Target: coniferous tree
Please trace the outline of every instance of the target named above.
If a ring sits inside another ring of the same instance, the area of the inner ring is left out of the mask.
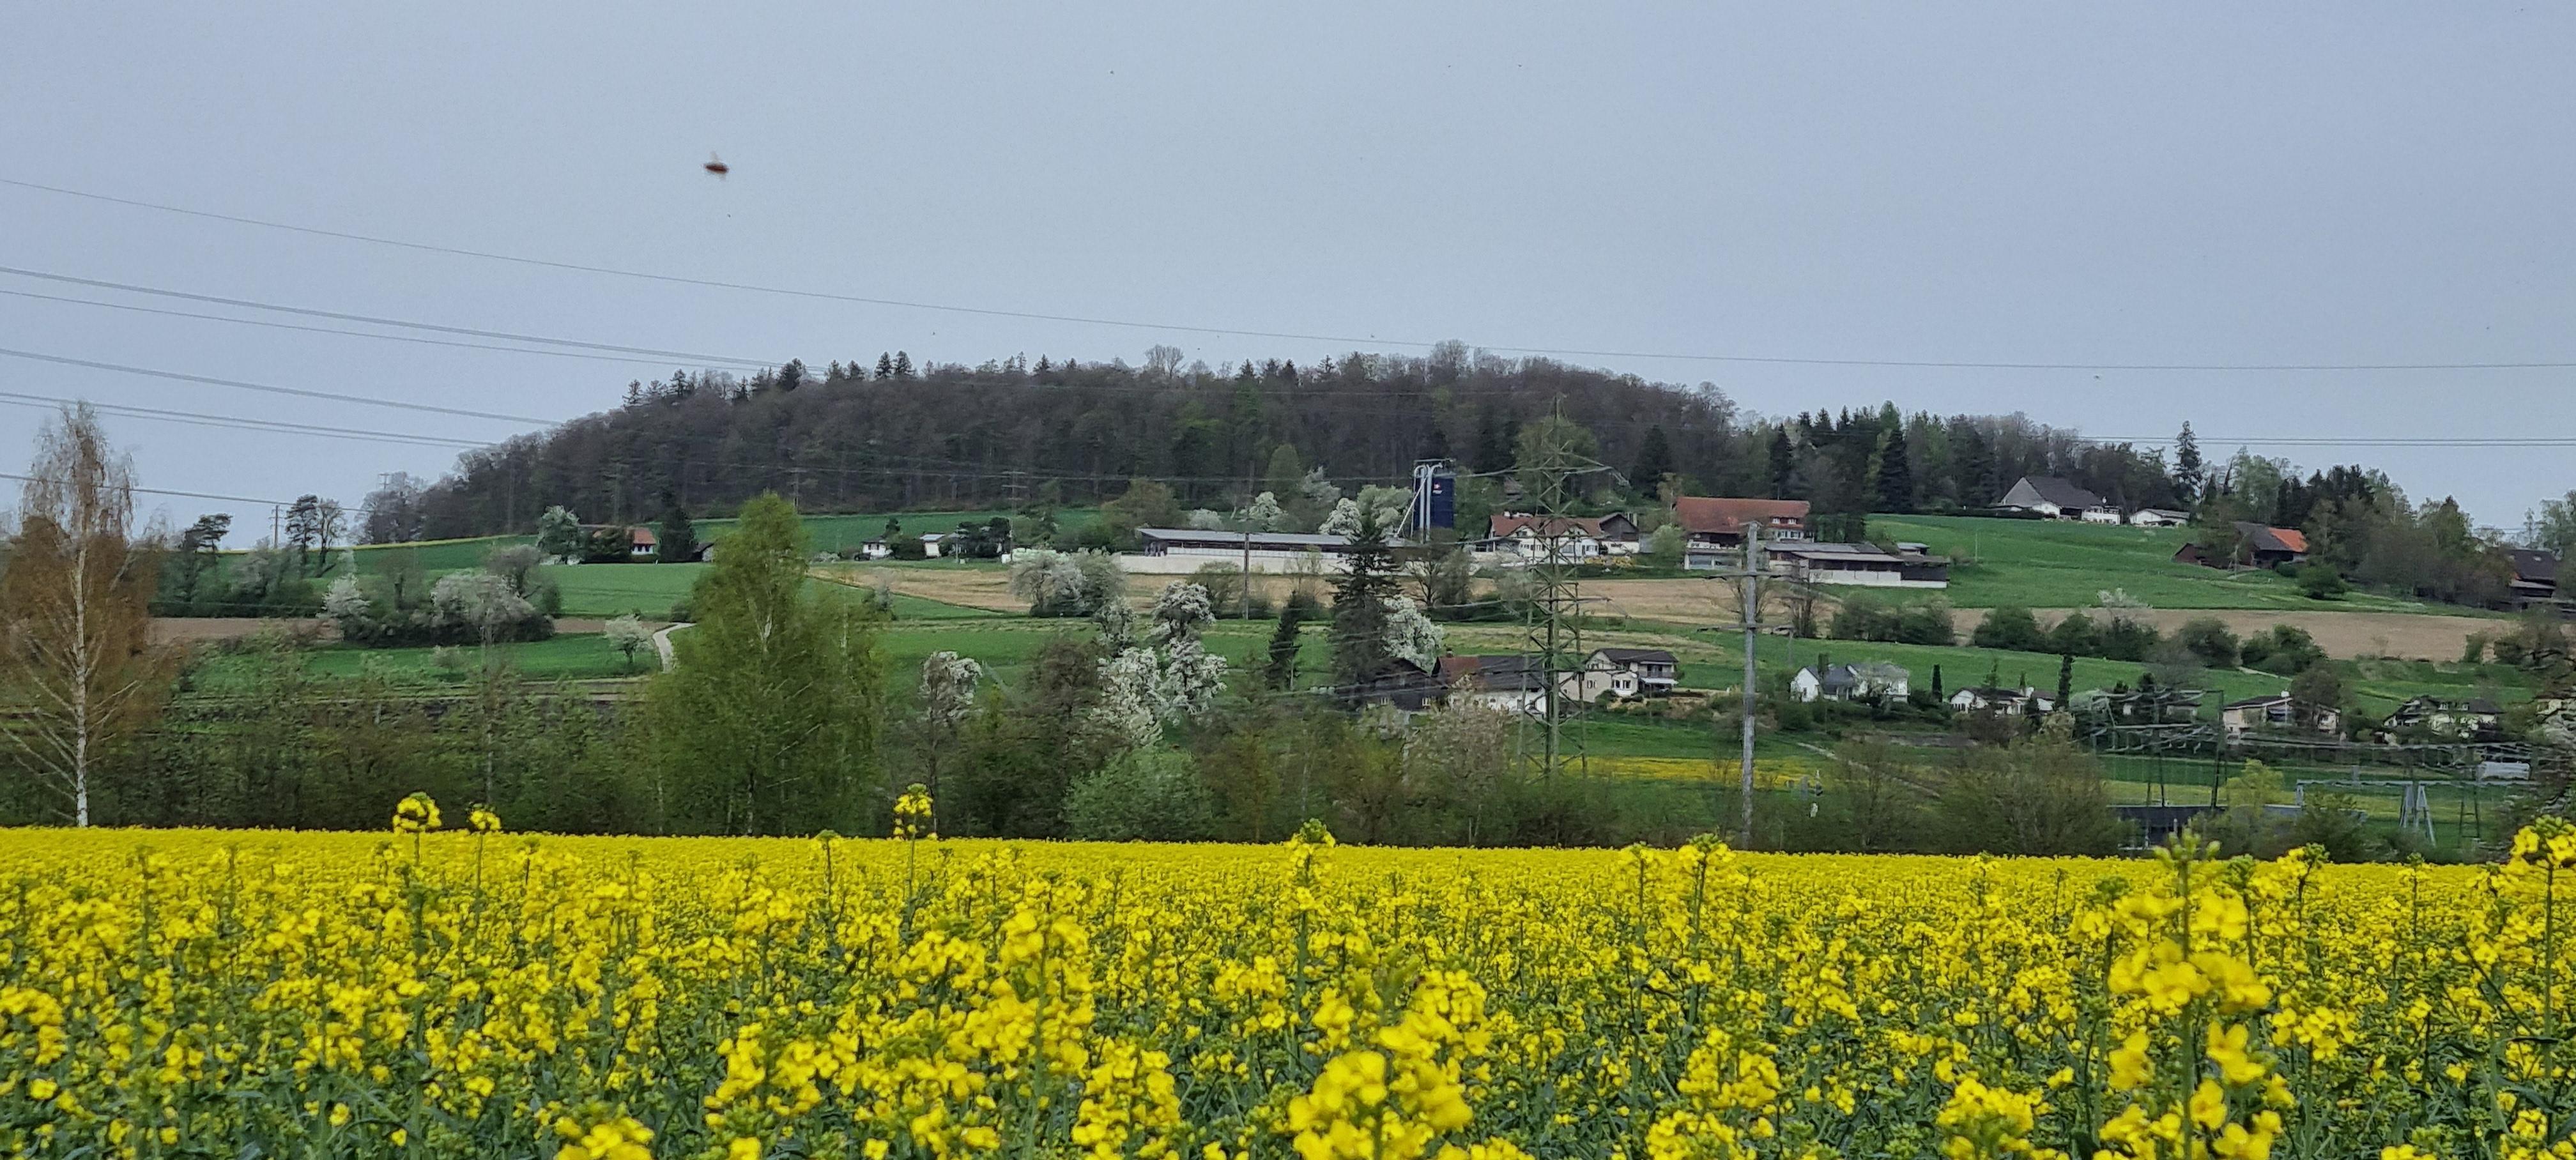
[[[695,559],[698,551],[698,540],[688,514],[683,506],[666,496],[666,509],[659,525],[657,555],[661,562],[687,562]]]
[[[1881,437],[1885,444],[1879,456],[1878,492],[1875,498],[1880,511],[1898,514],[1911,513],[1914,509],[1914,485],[1906,435],[1900,425],[1883,426]]]
[[[915,378],[915,368],[906,351],[897,351],[891,369],[893,378],[898,381],[908,381]]]
[[[1347,569],[1335,578],[1332,612],[1333,679],[1338,696],[1347,703],[1357,703],[1361,683],[1381,675],[1392,656],[1386,643],[1387,601],[1398,592],[1392,557],[1376,510],[1364,507],[1344,561]]]
[[[873,378],[877,380],[887,380],[894,377],[894,365],[890,355],[882,351],[875,367]]]
[[[1674,459],[1669,439],[1662,425],[1656,424],[1649,427],[1638,456],[1630,472],[1629,483],[1639,494],[1652,495],[1665,477],[1674,471]]]
[[[1770,489],[1772,498],[1787,498],[1791,496],[1795,470],[1795,450],[1786,426],[1774,427],[1769,444]]]
[[[2176,440],[2174,469],[2172,480],[2177,498],[2186,506],[2196,503],[2201,495],[2204,472],[2204,465],[2191,424],[2186,420]]]
[[[1285,691],[1293,686],[1299,650],[1299,631],[1306,614],[1303,602],[1292,600],[1284,604],[1278,616],[1273,634],[1269,641],[1262,676],[1264,684],[1271,689]]]

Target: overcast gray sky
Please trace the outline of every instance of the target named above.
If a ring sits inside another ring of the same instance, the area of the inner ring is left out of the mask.
[[[1481,345],[1642,352],[1571,360],[1670,381],[1712,381],[1758,412],[1867,404],[2027,415],[2106,436],[2164,436],[2189,418],[2223,456],[2228,437],[2576,436],[2576,371],[2018,371],[1727,363],[1646,354],[2130,364],[2576,362],[2575,8],[2461,4],[2073,5],[1215,4],[347,4],[12,4],[0,28],[0,177],[328,229],[568,261],[948,305],[1219,328]],[[0,266],[441,324],[766,359],[1128,357],[1167,341],[1209,361],[1336,354],[1349,346],[789,298],[608,277],[307,236],[0,185]],[[0,348],[551,419],[595,411],[668,367],[456,349],[217,323],[0,295]],[[149,486],[271,498],[318,490],[353,503],[387,470],[440,474],[450,450],[111,419]],[[513,427],[0,357],[0,391],[360,428],[496,439]],[[2492,525],[2576,484],[2569,448],[2260,448],[2305,463],[2376,462],[2417,497],[2454,494]],[[210,313],[265,315],[0,274],[0,289]],[[19,470],[42,412],[0,404],[0,470]],[[224,507],[264,523],[247,505],[162,500],[175,518]],[[712,150],[733,167],[722,182],[700,170]]]

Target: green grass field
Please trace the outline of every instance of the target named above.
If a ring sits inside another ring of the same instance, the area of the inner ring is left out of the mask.
[[[638,653],[631,667],[626,657],[608,644],[603,634],[559,635],[544,641],[494,646],[497,652],[525,677],[542,680],[628,677],[650,669],[658,663],[650,647]],[[374,649],[333,644],[304,652],[305,670],[314,676],[355,679],[372,666],[400,685],[436,685],[461,683],[477,663],[477,649],[469,646],[458,650],[464,661],[463,669],[452,672],[440,669],[434,662],[434,647]],[[217,654],[196,668],[194,678],[200,690],[222,692],[237,686],[254,664],[249,657]]]
[[[2042,609],[2095,606],[2102,591],[2117,588],[2155,608],[2260,609],[2351,611],[2459,612],[2464,610],[2361,593],[2330,601],[2309,600],[2292,581],[2267,571],[2226,572],[2173,561],[2171,556],[2190,538],[2189,530],[1965,517],[1873,515],[1867,523],[1874,536],[1926,544],[1933,553],[1952,557],[1951,587],[1941,595],[1960,608],[1988,608],[2011,604]]]

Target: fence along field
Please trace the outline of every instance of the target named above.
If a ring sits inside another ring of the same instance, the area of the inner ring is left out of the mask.
[[[0,1142],[14,1155],[792,1156],[1633,1157],[2321,1156],[2562,1158],[2575,1152],[2576,1061],[2565,947],[2576,832],[2549,820],[2494,869],[2322,865],[2306,850],[2267,864],[2175,854],[2144,862],[1739,855],[1712,841],[1624,852],[1351,850],[1313,827],[1282,848],[942,842],[918,793],[898,808],[896,840],[520,838],[480,811],[458,833],[415,797],[384,835],[16,832],[0,839]]]

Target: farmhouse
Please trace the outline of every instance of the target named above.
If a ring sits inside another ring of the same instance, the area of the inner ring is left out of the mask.
[[[2303,560],[2308,552],[2304,533],[2296,529],[2278,528],[2250,522],[2240,522],[2235,525],[2242,541],[2241,556],[2255,567],[2269,567]]]
[[[1445,656],[1438,660],[1438,677],[1454,701],[1534,717],[1545,713],[1548,681],[1538,659],[1525,654]]]
[[[2242,566],[2267,568],[2303,560],[2307,553],[2307,543],[2303,532],[2296,529],[2278,528],[2241,520],[2234,525],[2240,544],[2234,557],[2224,557],[2197,543],[2186,543],[2173,556],[2174,561],[2221,569]]]
[[[2341,730],[2340,712],[2331,706],[2315,705],[2297,700],[2285,693],[2236,701],[2221,706],[2221,726],[2231,738],[2254,732],[2312,732],[2332,736]]]
[[[2173,509],[2153,508],[2144,508],[2130,515],[2128,521],[2132,526],[2151,527],[2183,526],[2189,523],[2191,518],[2188,512]]]
[[[1617,699],[1669,696],[1677,683],[1677,662],[1669,650],[1630,648],[1602,648],[1589,653],[1578,669],[1559,678],[1563,696],[1589,703],[1600,700],[1605,694]]]
[[[1947,588],[1949,559],[1926,554],[1918,550],[1889,551],[1868,543],[1811,543],[1782,546],[1773,553],[1771,567],[1811,584],[1919,588]]]
[[[1671,652],[1661,649],[1631,648],[1600,648],[1587,657],[1586,668],[1605,667],[1631,674],[1636,677],[1644,695],[1657,696],[1669,694],[1677,684],[1678,673],[1677,660]]]
[[[2062,477],[2026,476],[2018,480],[1995,504],[1999,508],[2032,512],[2053,519],[2077,519],[2090,509],[2105,507],[2103,498]]]
[[[1783,544],[1807,540],[1810,505],[1808,501],[1710,497],[1679,497],[1675,502],[1675,519],[1687,535],[1685,566],[1691,568],[1714,568],[1722,565],[1724,550],[1742,547],[1747,526],[1761,526],[1766,543]]]
[[[1961,689],[1950,697],[1949,703],[1954,710],[1969,712],[2021,713],[2032,707],[2044,713],[2054,708],[2053,702],[2030,687],[2016,689],[1984,686]]]
[[[1819,663],[1801,669],[1790,681],[1790,694],[1801,702],[1813,702],[1820,699],[1844,701],[1874,698],[1903,699],[1910,690],[1910,674],[1903,668],[1887,662],[1866,662],[1860,665]]]
[[[1400,658],[1389,658],[1370,676],[1361,680],[1351,694],[1362,705],[1385,706],[1406,714],[1423,712],[1439,701],[1447,690],[1440,678],[1411,661]]]
[[[1482,551],[1514,554],[1528,559],[1546,558],[1552,541],[1559,561],[1571,561],[1637,553],[1640,538],[1634,521],[1618,512],[1598,517],[1548,517],[1508,513],[1490,517],[1488,538],[1477,545]]]
[[[651,529],[639,526],[629,529],[629,555],[631,559],[641,560],[654,559],[658,554],[658,539]]]

